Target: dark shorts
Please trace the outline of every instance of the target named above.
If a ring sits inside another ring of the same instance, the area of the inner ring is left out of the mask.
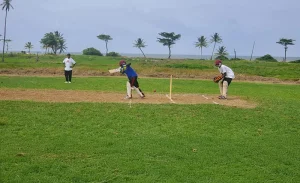
[[[136,76],[137,77],[133,77],[129,78],[129,82],[132,88],[134,85],[137,89],[139,86],[139,84],[137,80],[138,77]]]
[[[228,85],[229,86],[232,80],[232,78],[224,78],[223,82],[224,81],[227,81]]]

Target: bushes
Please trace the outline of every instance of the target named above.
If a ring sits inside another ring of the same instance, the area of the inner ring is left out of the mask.
[[[277,60],[270,55],[268,54],[261,57],[255,59],[259,61],[273,62],[277,62]]]
[[[103,56],[103,54],[98,50],[92,47],[90,48],[84,49],[83,51],[83,55],[92,55]]]
[[[225,60],[230,60],[225,56],[218,56],[214,59]]]
[[[294,60],[296,61],[291,61],[291,63],[300,63],[300,60]]]
[[[105,55],[107,56],[116,57],[120,57],[121,55],[119,53],[115,52],[110,52]]]

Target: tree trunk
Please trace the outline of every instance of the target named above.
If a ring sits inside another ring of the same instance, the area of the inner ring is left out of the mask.
[[[106,41],[106,56],[108,53],[108,46],[107,48],[108,41]]]
[[[214,51],[215,49],[216,42],[215,41],[212,54],[210,60],[212,60]]]
[[[255,40],[254,42],[251,55],[250,60],[251,62],[252,58],[255,45]]]
[[[168,59],[170,59],[171,55],[171,50],[170,46],[168,46],[169,50],[169,55]]]
[[[200,48],[201,50],[201,55],[200,59],[202,59],[202,47]]]
[[[145,59],[146,57],[144,53],[140,47],[139,48],[140,50],[144,56]]]
[[[6,11],[5,20],[4,33],[3,46],[2,58],[2,62],[4,62],[4,51],[5,47],[6,33],[6,29],[7,15],[7,9]]]
[[[285,53],[284,62],[286,62],[286,57],[287,47],[285,47]]]
[[[235,58],[236,60],[236,50],[234,48]]]

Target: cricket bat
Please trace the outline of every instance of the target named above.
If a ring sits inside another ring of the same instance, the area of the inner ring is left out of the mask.
[[[117,69],[113,69],[109,70],[109,73],[115,73],[120,72],[120,68],[115,68]]]

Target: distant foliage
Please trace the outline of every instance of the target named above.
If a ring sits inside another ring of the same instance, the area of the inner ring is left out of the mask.
[[[177,64],[167,64],[166,67],[170,68],[174,68],[189,69],[196,69],[203,70],[211,68],[209,67],[204,65],[194,64],[189,64],[179,63]]]
[[[225,56],[221,55],[223,56],[218,56],[214,59],[225,60],[229,60],[229,58]]]
[[[84,49],[83,51],[83,55],[92,55],[103,56],[103,54],[98,50],[92,47],[90,48]]]
[[[105,55],[107,56],[116,57],[120,57],[121,55],[119,53],[115,52],[110,52]]]
[[[237,58],[231,58],[230,60],[234,61],[243,60],[245,59]]]
[[[296,61],[291,61],[291,63],[300,63],[300,60],[294,60]]]
[[[274,62],[277,62],[277,60],[270,55],[268,54],[261,57],[255,59],[257,60],[260,61]]]

